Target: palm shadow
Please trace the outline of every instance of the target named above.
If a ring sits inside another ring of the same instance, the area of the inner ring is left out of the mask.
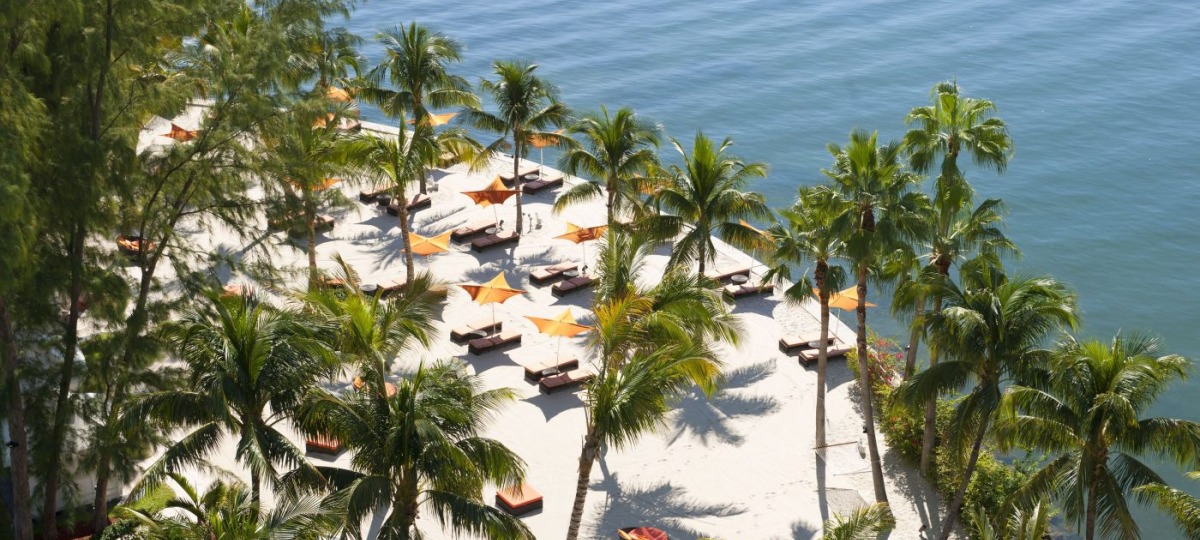
[[[766,361],[737,368],[726,375],[726,384],[710,399],[697,389],[683,397],[677,407],[678,414],[674,416],[673,433],[668,436],[670,445],[686,434],[691,433],[707,447],[714,440],[721,443],[740,445],[744,442],[744,437],[728,425],[730,421],[749,416],[762,416],[779,410],[779,402],[771,396],[744,396],[737,392],[769,376],[775,370],[773,362]]]
[[[606,538],[620,528],[634,526],[653,526],[665,532],[672,538],[700,538],[712,536],[687,524],[743,514],[748,510],[742,506],[724,503],[705,503],[689,495],[686,489],[674,486],[669,482],[641,485],[622,485],[618,473],[612,472],[603,480],[592,484],[592,488],[598,488],[607,494],[598,522],[596,533]]]
[[[525,399],[525,401],[537,407],[542,413],[547,423],[563,412],[582,406],[583,404],[579,391],[560,391],[552,394],[548,394],[539,392],[537,395]]]

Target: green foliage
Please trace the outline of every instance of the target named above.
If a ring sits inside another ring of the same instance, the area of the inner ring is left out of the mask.
[[[159,484],[147,490],[141,496],[120,507],[113,510],[114,514],[119,512],[121,508],[126,508],[148,514],[153,514],[158,512],[165,508],[170,501],[175,497],[175,492],[171,487],[165,484]]]
[[[835,516],[824,524],[824,533],[822,537],[825,540],[874,540],[881,537],[895,528],[895,519],[887,503],[876,503],[869,506],[861,508],[846,516]]]
[[[119,519],[104,530],[100,535],[98,540],[146,540],[147,538],[140,522],[134,519]],[[173,496],[170,491],[167,487],[168,496]],[[163,500],[164,505],[167,500]]]

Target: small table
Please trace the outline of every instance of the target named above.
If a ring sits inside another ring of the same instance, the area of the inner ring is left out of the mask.
[[[564,276],[568,278],[574,278],[580,276],[581,272],[577,269],[571,269],[573,270],[568,270],[563,273]]]
[[[467,340],[468,342],[475,339],[487,338],[490,334],[487,332],[480,330],[476,330],[466,334]]]
[[[489,235],[497,234],[496,233],[500,230],[496,227],[490,227],[486,229],[485,228],[484,232]]]
[[[749,277],[745,275],[739,274],[730,277],[731,283],[739,285],[743,285],[749,281]]]
[[[540,174],[538,173],[533,173],[525,175],[521,178],[525,181],[536,181],[540,179]]]
[[[364,294],[369,295],[374,295],[378,289],[378,284],[364,284],[359,288]]]
[[[545,377],[552,376],[560,374],[561,372],[556,366],[551,368],[545,369],[540,372],[541,377]]]
[[[820,347],[821,341],[817,340],[818,341],[811,341],[807,343],[808,347],[811,349],[819,349]]]

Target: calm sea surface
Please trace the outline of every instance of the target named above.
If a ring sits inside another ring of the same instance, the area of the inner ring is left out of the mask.
[[[698,129],[715,138],[733,136],[741,158],[770,163],[770,177],[756,186],[776,208],[789,205],[798,185],[818,182],[830,159],[825,144],[846,141],[852,127],[878,130],[882,138],[900,138],[906,111],[927,102],[927,92],[935,82],[955,76],[968,95],[993,99],[1011,130],[1017,152],[1004,176],[967,168],[980,197],[1002,197],[1011,209],[1007,230],[1025,254],[1014,266],[1023,272],[1051,274],[1077,288],[1085,317],[1081,335],[1108,338],[1119,330],[1148,330],[1161,335],[1168,350],[1200,361],[1200,70],[1200,1],[870,1],[805,3],[775,0],[707,2],[557,1],[464,2],[421,0],[398,2],[375,0],[360,5],[349,21],[334,21],[368,39],[363,52],[374,62],[380,51],[371,39],[378,29],[415,20],[457,38],[467,48],[465,62],[455,70],[476,83],[495,59],[526,59],[540,64],[539,74],[559,85],[565,102],[577,109],[628,106],[662,123],[669,134],[687,142]],[[1192,381],[1171,391],[1154,411],[1200,421],[1200,383]],[[1145,537],[1181,538],[1164,518],[1140,512]],[[880,308],[872,325],[893,334],[898,328]],[[1196,494],[1200,489],[1169,469],[1166,478]]]

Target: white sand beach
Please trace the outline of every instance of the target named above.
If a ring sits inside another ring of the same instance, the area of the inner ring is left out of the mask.
[[[649,525],[665,530],[671,538],[774,539],[819,537],[822,520],[873,499],[856,386],[843,358],[829,363],[828,448],[823,459],[813,447],[816,372],[779,351],[777,341],[783,335],[817,330],[816,305],[790,306],[777,294],[740,298],[734,308],[746,330],[741,346],[723,351],[728,384],[710,400],[698,392],[684,400],[662,429],[627,449],[607,449],[593,473],[581,537],[614,539],[618,527]],[[603,201],[576,207],[560,216],[550,210],[559,187],[524,197],[524,207],[533,225],[517,245],[476,253],[456,243],[449,252],[415,260],[418,268],[427,268],[446,283],[484,282],[503,270],[512,286],[526,293],[494,307],[497,318],[524,335],[521,345],[477,356],[449,340],[449,329],[492,314],[492,306],[477,306],[460,288],[452,287],[435,345],[403,356],[396,363],[396,377],[423,362],[459,357],[492,388],[511,387],[519,397],[497,417],[488,432],[526,460],[529,483],[544,495],[544,508],[522,517],[540,539],[553,539],[565,536],[574,493],[584,422],[581,394],[566,391],[545,395],[524,378],[522,364],[554,355],[558,340],[541,334],[524,316],[553,317],[568,306],[583,325],[590,321],[591,291],[578,291],[558,299],[548,286],[531,285],[528,275],[534,267],[595,256],[595,242],[584,246],[553,238],[565,232],[567,221],[584,227],[604,223]],[[358,271],[364,284],[404,277],[399,220],[376,205],[356,202],[359,186],[346,182],[338,186],[353,203],[349,208],[330,210],[337,226],[317,236],[320,265],[331,270],[338,254]],[[509,230],[515,225],[515,204],[512,200],[495,209],[477,207],[460,192],[484,188],[498,172],[511,171],[511,161],[494,160],[492,170],[470,173],[463,165],[432,172],[432,206],[412,214],[413,232],[430,237],[496,211]],[[293,241],[283,232],[266,234],[265,218],[260,217],[261,230],[242,236],[220,226],[198,227],[186,242],[200,253],[215,252],[242,257],[251,242],[261,242],[274,252],[269,262],[278,269],[296,269],[290,287],[302,287],[307,262],[302,239]],[[916,538],[923,522],[935,528],[940,499],[918,474],[883,446],[888,493],[898,524],[891,538]],[[754,261],[748,256],[721,243],[717,267]],[[232,441],[228,442],[213,464],[244,475],[233,461]],[[562,353],[576,353],[585,364],[584,336],[561,340]],[[448,538],[426,514],[421,519],[429,538]],[[836,334],[849,343],[855,330],[835,320]],[[650,259],[656,270],[666,264],[667,255],[662,249]],[[317,464],[348,464],[345,452],[334,461],[312,456]],[[225,282],[250,285],[242,275],[221,275]],[[760,264],[751,271],[755,280],[764,268]],[[368,129],[395,130],[365,123]],[[872,316],[888,316],[881,307]],[[189,118],[176,120],[186,128]]]

